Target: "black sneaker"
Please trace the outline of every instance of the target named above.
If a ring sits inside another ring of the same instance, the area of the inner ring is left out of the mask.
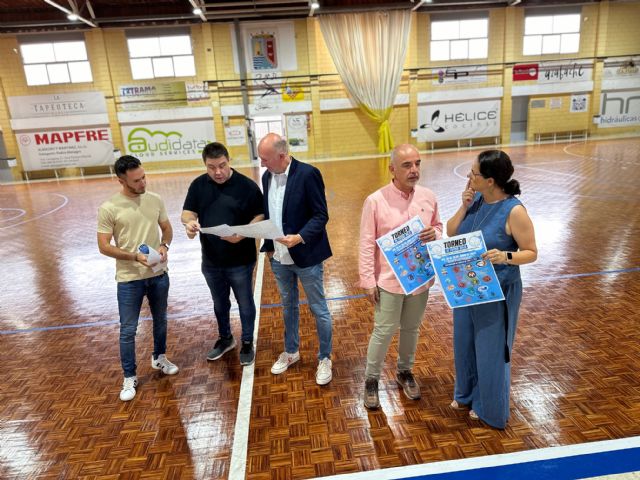
[[[234,337],[232,336],[226,338],[220,337],[215,344],[212,350],[208,352],[207,356],[207,360],[213,361],[218,359],[224,355],[227,352],[235,348],[236,344]]]
[[[252,341],[242,341],[242,345],[241,350],[239,356],[240,360],[240,364],[244,366],[253,364],[255,358],[255,354]]]

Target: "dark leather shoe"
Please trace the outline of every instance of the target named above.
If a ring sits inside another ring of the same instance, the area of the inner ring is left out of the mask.
[[[369,409],[376,409],[380,406],[378,390],[378,379],[374,378],[367,378],[365,382],[364,403],[365,407]]]
[[[396,382],[401,386],[406,397],[412,400],[417,400],[421,398],[420,388],[416,382],[412,372],[407,370],[397,372]]]

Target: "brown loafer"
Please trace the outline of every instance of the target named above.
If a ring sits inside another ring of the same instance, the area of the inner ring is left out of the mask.
[[[401,386],[406,397],[412,400],[417,400],[421,398],[420,388],[416,382],[412,372],[407,370],[397,372],[396,382]]]

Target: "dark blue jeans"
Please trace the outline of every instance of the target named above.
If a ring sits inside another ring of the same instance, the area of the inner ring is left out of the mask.
[[[136,334],[142,302],[146,294],[153,320],[154,356],[166,353],[167,323],[167,301],[170,282],[168,274],[164,274],[146,279],[126,282],[118,282],[117,289],[118,308],[120,317],[120,353],[122,366],[125,378],[136,375],[136,364],[135,341]]]
[[[230,317],[231,302],[229,297],[231,288],[238,303],[242,330],[242,341],[252,342],[256,313],[256,309],[253,297],[252,279],[255,262],[250,264],[232,267],[215,267],[203,262],[201,269],[211,293],[214,306],[214,312],[217,319],[219,336],[227,337],[231,336]]]

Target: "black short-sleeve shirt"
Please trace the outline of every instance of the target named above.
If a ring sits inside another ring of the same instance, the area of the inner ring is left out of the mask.
[[[197,214],[199,223],[203,228],[227,224],[231,226],[248,224],[256,216],[264,213],[262,192],[254,181],[232,169],[232,176],[223,184],[217,184],[206,173],[198,177],[191,183],[183,206],[184,210],[192,211]],[[256,261],[256,251],[255,238],[246,238],[235,244],[222,240],[216,235],[199,233],[202,248],[203,262],[210,265],[220,267],[230,267],[250,264]]]

